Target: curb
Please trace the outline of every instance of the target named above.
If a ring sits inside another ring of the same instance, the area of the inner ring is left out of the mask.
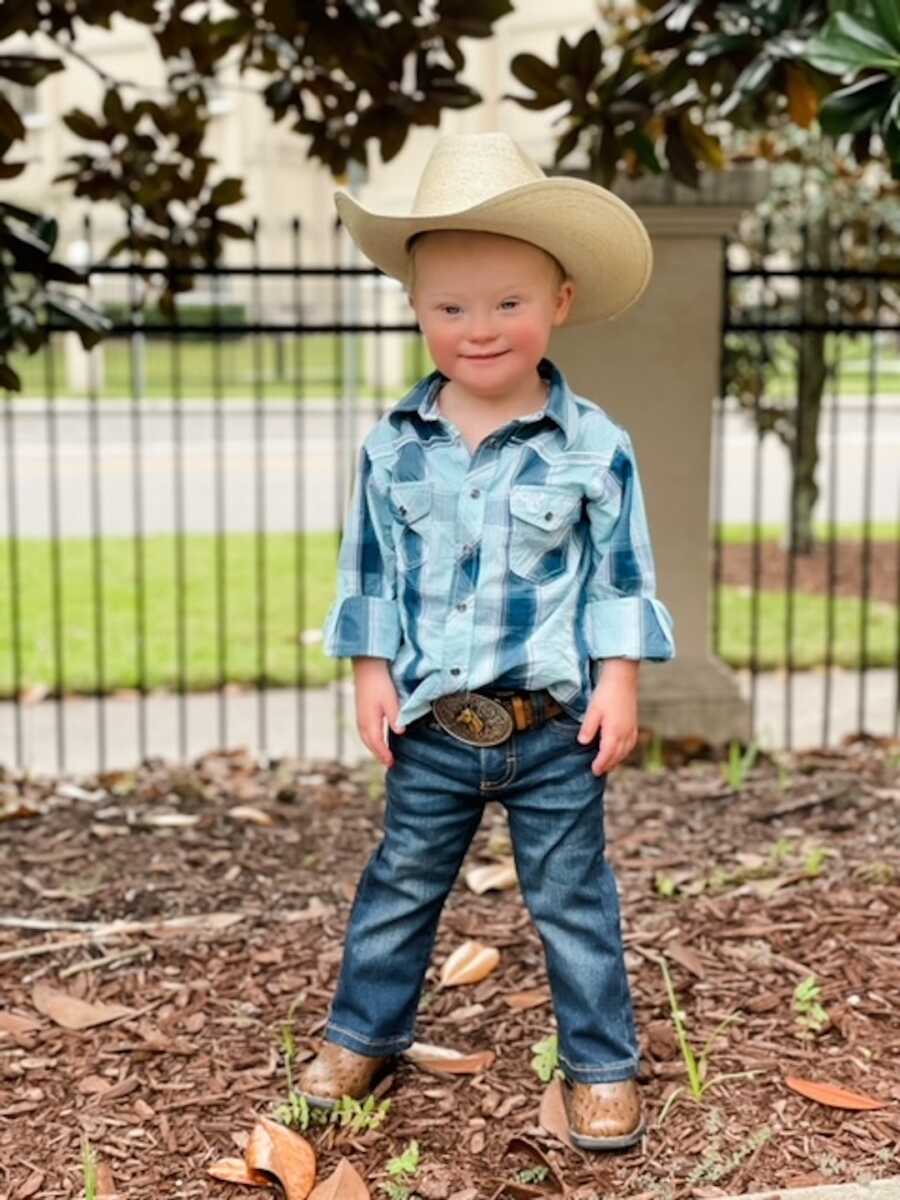
[[[722,1196],[718,1200],[900,1200],[900,1176],[894,1178],[864,1183],[855,1183],[836,1185],[819,1185],[797,1189],[777,1187],[771,1190],[749,1194]]]

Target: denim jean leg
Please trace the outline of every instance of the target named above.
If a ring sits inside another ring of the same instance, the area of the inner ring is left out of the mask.
[[[632,1004],[624,960],[618,893],[613,873],[605,855],[604,818],[605,776],[595,777],[589,768],[598,746],[590,746],[568,745],[558,731],[547,729],[523,736],[531,739],[520,761],[519,785],[505,795],[521,888],[543,942],[559,1033],[561,1065],[569,1079],[585,1083],[618,1081],[635,1076],[638,1052]]]
[[[415,1017],[423,981],[431,956],[440,914],[482,816],[483,804],[465,767],[477,752],[453,742],[442,733],[420,729],[410,734],[389,736],[395,763],[386,773],[386,807],[383,839],[370,859],[358,886],[348,926],[339,980],[324,1038],[363,1054],[375,1056],[399,1052],[414,1042]]]

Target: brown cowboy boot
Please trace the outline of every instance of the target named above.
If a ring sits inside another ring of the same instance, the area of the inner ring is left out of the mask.
[[[304,1067],[298,1079],[297,1089],[313,1107],[331,1108],[345,1095],[355,1099],[360,1099],[368,1094],[375,1078],[390,1059],[386,1057],[373,1057],[359,1054],[337,1044],[325,1041],[314,1059]]]
[[[563,1091],[571,1139],[577,1147],[592,1150],[612,1150],[630,1147],[639,1141],[643,1133],[640,1098],[636,1082],[632,1079],[613,1083],[564,1083]]]

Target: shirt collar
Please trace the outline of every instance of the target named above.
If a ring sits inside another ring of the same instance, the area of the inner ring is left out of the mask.
[[[570,448],[575,439],[577,419],[577,405],[562,372],[549,359],[543,358],[538,365],[539,375],[550,382],[548,401],[538,416],[522,418],[523,423],[530,423],[547,415],[564,433],[566,448]],[[421,380],[388,413],[389,419],[398,427],[405,414],[415,414],[424,420],[438,420],[437,395],[446,378],[440,371],[435,370]]]

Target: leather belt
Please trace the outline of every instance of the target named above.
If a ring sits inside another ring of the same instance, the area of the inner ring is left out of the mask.
[[[431,713],[418,720],[424,720],[431,714],[442,729],[459,741],[476,746],[491,746],[500,744],[508,739],[514,730],[522,732],[540,727],[547,719],[564,711],[561,705],[547,692],[479,692],[468,691],[442,696],[433,703]],[[541,702],[536,703],[535,696],[541,696]]]

